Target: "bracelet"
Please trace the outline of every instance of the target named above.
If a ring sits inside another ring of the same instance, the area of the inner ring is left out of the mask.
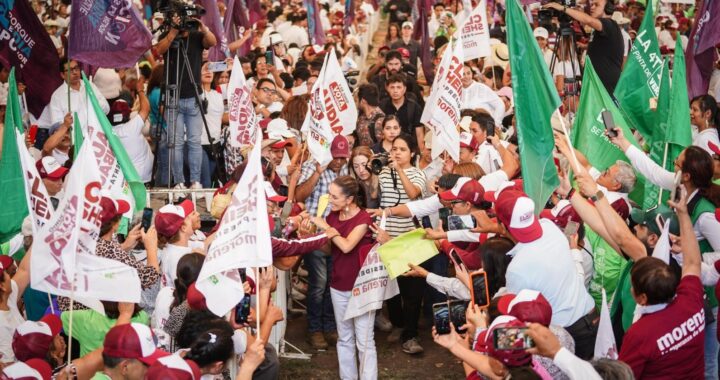
[[[570,200],[574,194],[575,193],[575,189],[573,187],[568,193],[566,197],[567,200]]]

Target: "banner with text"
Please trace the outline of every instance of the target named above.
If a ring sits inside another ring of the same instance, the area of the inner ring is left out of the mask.
[[[459,33],[463,43],[463,52],[465,61],[487,56],[491,55],[489,30],[487,26],[487,13],[486,0],[482,0],[475,8],[458,31],[456,33],[456,37]]]
[[[399,287],[396,279],[390,279],[387,271],[379,256],[377,250],[380,244],[376,244],[370,250],[360,270],[353,286],[351,298],[349,299],[344,319],[347,320],[367,313],[372,310],[382,309],[382,302],[393,297],[399,293]]]
[[[258,126],[255,111],[252,102],[252,90],[244,75],[241,64],[237,56],[235,56],[227,90],[229,126],[229,138],[228,143],[232,146],[238,148],[252,144],[255,140],[258,130]]]

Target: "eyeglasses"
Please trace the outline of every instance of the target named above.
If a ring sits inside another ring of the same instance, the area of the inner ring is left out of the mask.
[[[70,72],[74,72],[74,73],[82,71],[81,70],[79,66],[73,66],[75,67],[70,67],[69,70]]]
[[[274,95],[278,92],[276,90],[268,87],[263,87],[259,89],[263,91],[267,94]]]

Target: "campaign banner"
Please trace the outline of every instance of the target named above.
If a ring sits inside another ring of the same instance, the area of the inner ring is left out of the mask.
[[[29,1],[3,0],[0,4],[0,61],[6,68],[15,67],[17,71],[17,80],[27,86],[26,92],[27,104],[29,110],[36,118],[40,117],[45,106],[49,103],[54,90],[62,84],[59,66],[59,58],[57,50],[41,22],[31,7]]]
[[[69,44],[68,53],[71,58],[90,64],[106,68],[125,68],[134,66],[140,57],[152,47],[152,35],[143,22],[130,0],[81,0],[74,3],[71,10]]]
[[[25,139],[22,134],[16,133],[16,140],[24,179],[25,189],[25,197],[27,201],[27,205],[32,223],[33,235],[36,236],[39,234],[39,229],[49,222],[54,211],[53,206],[51,202],[44,183],[40,177],[35,165],[35,161],[28,150],[25,143]]]
[[[228,143],[233,147],[238,148],[252,144],[255,140],[258,132],[258,126],[255,111],[252,102],[252,91],[246,79],[242,70],[242,66],[237,56],[235,56],[229,81],[227,94],[228,104],[229,128],[229,136]]]
[[[449,46],[444,53],[434,81],[432,91],[424,109],[420,121],[429,128],[433,134],[432,139],[431,155],[434,160],[443,152],[448,152],[455,162],[459,162],[459,147],[460,141],[457,126],[460,121],[460,113],[462,102],[462,85],[461,80],[463,73],[463,65],[464,61],[462,39],[457,39],[453,48]]]
[[[377,250],[380,245],[376,244],[370,250],[356,278],[348,304],[344,318],[346,320],[360,316],[367,313],[372,310],[377,310],[382,308],[382,302],[399,294],[399,287],[396,279],[390,279],[387,271],[378,254]]]
[[[463,48],[464,60],[470,60],[482,57],[486,57],[491,54],[489,33],[486,8],[486,0],[482,0],[475,8],[465,20],[461,27],[455,34],[459,34],[463,42]]]
[[[605,289],[602,289],[602,302],[597,336],[594,351],[594,359],[600,359],[602,358],[614,360],[618,360],[618,353],[609,310],[607,305],[607,298]]]
[[[334,47],[326,55],[326,60],[312,89],[312,93],[319,93],[322,100],[321,104],[322,116],[326,118],[334,134],[341,134],[345,136],[350,134],[355,130],[358,114],[357,107],[354,102],[353,96],[342,71]]]
[[[239,303],[244,295],[242,279],[237,269],[264,267],[272,265],[272,251],[264,187],[264,179],[261,166],[261,135],[257,134],[255,144],[249,156],[248,164],[233,194],[231,202],[224,214],[214,240],[209,249],[196,284],[197,289],[204,295],[209,310],[219,316],[223,316]]]

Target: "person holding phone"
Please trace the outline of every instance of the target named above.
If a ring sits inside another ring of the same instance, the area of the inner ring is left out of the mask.
[[[372,236],[369,226],[372,222],[371,216],[363,209],[365,198],[363,191],[357,180],[350,176],[342,176],[335,179],[329,187],[331,213],[324,219],[315,217],[313,222],[322,229],[335,229],[340,233],[329,240],[329,248],[333,260],[330,289],[338,334],[337,345],[340,374],[341,379],[359,378],[364,379],[377,379],[377,355],[374,342],[374,317],[369,313],[348,320],[344,319],[349,300],[352,295],[353,286],[361,267],[360,251],[362,247],[373,244]],[[357,364],[357,353],[360,359],[360,368]]]

